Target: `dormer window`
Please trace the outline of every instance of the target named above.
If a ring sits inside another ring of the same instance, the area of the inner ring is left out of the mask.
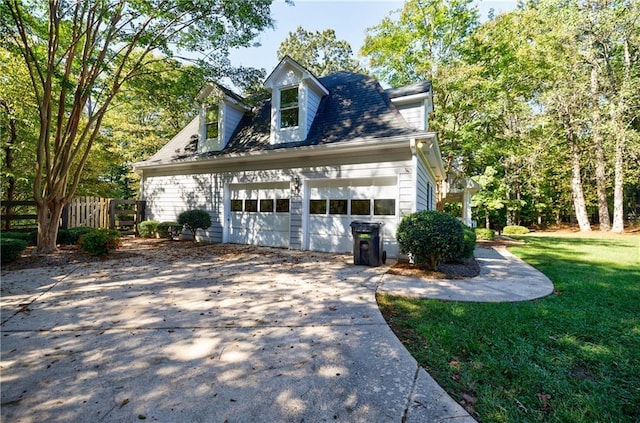
[[[219,133],[219,109],[217,105],[212,105],[206,107],[206,139],[218,139]]]
[[[280,128],[299,127],[299,92],[298,87],[293,87],[280,90]]]

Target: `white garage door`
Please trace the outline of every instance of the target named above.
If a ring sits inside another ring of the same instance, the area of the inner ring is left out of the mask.
[[[350,223],[355,220],[370,222],[383,222],[383,241],[395,237],[395,231],[397,224],[397,200],[398,194],[396,177],[382,178],[318,181],[310,181],[309,204],[309,246],[311,250],[351,254],[353,250],[353,239],[351,233]],[[387,251],[392,255],[396,251]]]
[[[283,183],[255,184],[244,184],[230,185],[230,213],[229,242],[233,243],[280,247],[289,247],[289,210],[290,206],[289,191],[289,182]]]

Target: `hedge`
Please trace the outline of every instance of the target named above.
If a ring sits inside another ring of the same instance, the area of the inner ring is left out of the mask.
[[[10,238],[6,238],[4,235],[0,240],[0,258],[3,264],[8,263],[12,261],[16,258],[26,249],[27,245],[27,241],[20,239]]]

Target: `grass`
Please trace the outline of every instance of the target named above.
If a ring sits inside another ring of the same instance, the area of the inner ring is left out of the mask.
[[[497,304],[451,302],[412,299],[390,296],[378,296],[379,305],[387,321],[411,353],[452,397],[458,400],[479,420],[485,422],[640,422],[640,236],[597,237],[522,236],[526,244],[509,250],[546,274],[554,283],[557,292],[546,298],[530,302]]]

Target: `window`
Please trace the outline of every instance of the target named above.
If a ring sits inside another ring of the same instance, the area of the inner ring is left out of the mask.
[[[207,106],[206,113],[206,139],[218,139],[218,128],[219,110],[217,106]]]
[[[234,212],[241,212],[243,209],[243,204],[242,200],[231,200],[231,211]]]
[[[371,211],[370,210],[370,200],[351,200],[351,214],[354,215],[370,215]]]
[[[258,210],[258,200],[251,200],[247,199],[246,201],[245,199],[245,212],[257,212]]]
[[[289,212],[290,210],[290,204],[289,199],[276,199],[276,212]]]
[[[375,199],[374,202],[374,215],[395,215],[395,199]]]
[[[284,89],[280,91],[280,128],[298,127],[299,123],[299,115],[298,90],[297,86],[292,88]]]
[[[274,203],[273,199],[261,199],[260,202],[260,212],[273,212],[274,210]]]
[[[329,213],[331,214],[335,214],[346,215],[347,213],[347,200],[329,200]]]
[[[322,199],[324,200],[310,200],[310,214],[326,214],[326,210],[327,204],[326,200]]]

